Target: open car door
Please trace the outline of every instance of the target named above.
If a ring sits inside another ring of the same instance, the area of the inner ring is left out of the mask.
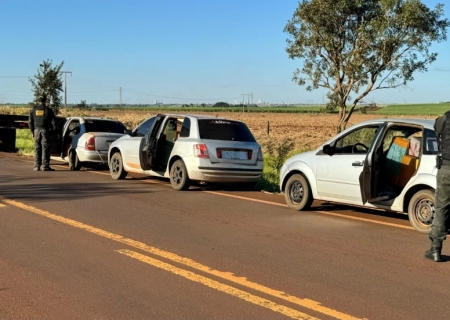
[[[50,154],[54,156],[62,156],[63,148],[62,137],[63,139],[63,130],[66,123],[66,118],[57,116],[56,119],[56,127],[57,127],[56,131],[51,132],[51,139]]]
[[[363,170],[361,175],[361,179],[360,183],[362,200],[363,204],[380,200],[376,198],[376,190],[375,186],[376,180],[374,176],[381,173],[381,159],[383,151],[383,139],[387,125],[387,123],[382,124],[377,131],[376,135],[371,147],[368,152],[363,164]]]
[[[139,152],[140,165],[143,170],[152,170],[155,164],[156,159],[157,145],[158,138],[157,136],[163,122],[166,116],[164,115],[157,115],[152,127],[149,130],[148,134],[142,138],[140,145]]]

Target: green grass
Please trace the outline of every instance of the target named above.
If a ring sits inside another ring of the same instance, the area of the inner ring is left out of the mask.
[[[450,103],[442,103],[438,104],[420,104],[398,105],[389,105],[379,110],[372,112],[367,112],[370,114],[377,114],[393,116],[413,116],[418,115],[439,116],[443,114],[450,109]]]
[[[33,155],[34,153],[34,141],[30,130],[21,129],[17,129],[16,132],[16,148],[18,149],[18,153],[21,155]]]

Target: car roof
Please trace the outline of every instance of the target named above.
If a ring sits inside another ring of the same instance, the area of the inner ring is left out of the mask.
[[[230,119],[222,117],[218,117],[213,115],[195,114],[178,114],[164,113],[160,113],[160,115],[162,115],[172,117],[190,117],[200,119],[218,119],[231,121],[242,122],[242,121]]]
[[[100,120],[116,122],[120,122],[119,120],[107,118],[98,117],[86,116],[70,116],[72,117],[68,117],[68,119],[75,119],[92,120]]]
[[[408,124],[419,125],[424,127],[425,128],[429,129],[434,130],[434,128],[435,120],[430,119],[408,118],[378,118],[380,119],[376,119],[366,120],[357,124],[357,125],[364,124],[378,124],[386,122],[391,122]]]

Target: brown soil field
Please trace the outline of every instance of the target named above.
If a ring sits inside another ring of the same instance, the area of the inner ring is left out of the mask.
[[[289,138],[293,140],[295,144],[294,149],[298,151],[310,150],[318,147],[324,142],[336,134],[336,127],[338,119],[338,115],[332,114],[268,113],[248,113],[216,112],[216,116],[245,122],[252,132],[259,143],[264,146],[267,142],[272,141],[277,144]],[[140,123],[149,117],[157,114],[157,112],[135,111],[83,111],[92,116],[96,116],[117,119],[124,123],[128,128],[133,129]],[[380,115],[362,114],[354,113],[350,120],[348,126],[370,119],[383,118],[387,116]],[[436,117],[422,116],[416,116],[416,118],[424,118],[433,119]],[[66,116],[70,116],[63,111],[61,115]],[[270,130],[268,135],[267,131],[268,123]]]
[[[336,114],[316,114],[286,113],[247,113],[225,112],[212,113],[218,117],[222,117],[230,119],[242,121],[246,123],[259,143],[263,146],[268,142],[271,141],[277,144],[289,138],[295,142],[295,151],[304,151],[316,148],[324,142],[336,134],[336,128],[338,117]],[[104,111],[87,111],[76,109],[61,109],[61,116],[78,116],[83,115],[116,119],[124,123],[129,129],[133,129],[140,123],[146,119],[159,113],[155,111],[120,111],[116,110]],[[348,126],[370,119],[382,118],[386,118],[386,115],[381,115],[354,113],[349,122]],[[8,107],[0,107],[0,114],[8,114],[13,112],[17,114],[28,114],[29,110],[28,108],[13,109]],[[433,116],[405,116],[405,118],[411,118],[436,119]],[[269,135],[267,132],[268,123],[270,127]],[[192,114],[200,114],[195,112],[189,112]]]

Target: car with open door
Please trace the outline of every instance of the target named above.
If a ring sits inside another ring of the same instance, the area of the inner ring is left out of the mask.
[[[378,209],[406,214],[415,230],[424,233],[429,233],[435,212],[436,158],[438,151],[438,143],[433,120],[417,119],[392,119],[369,120],[351,126],[326,142],[315,150],[295,155],[286,160],[280,171],[280,188],[289,207],[294,210],[305,210],[310,207],[314,199]]]
[[[91,117],[79,117],[71,117],[60,119],[57,123],[58,130],[53,133],[53,140],[51,148],[51,154],[58,157],[69,163],[70,170],[80,170],[82,166],[92,163],[108,165],[108,150],[111,143],[127,133],[131,133],[131,130],[127,130],[124,124],[117,120]]]
[[[108,154],[108,161],[111,175],[113,179],[122,179],[130,172],[139,173],[151,176],[169,178],[172,186],[175,190],[187,190],[192,183],[225,183],[229,182],[238,183],[250,189],[254,188],[263,171],[263,160],[261,148],[245,123],[238,121],[210,116],[174,114],[159,114],[144,121],[128,135],[122,137],[111,143]]]

